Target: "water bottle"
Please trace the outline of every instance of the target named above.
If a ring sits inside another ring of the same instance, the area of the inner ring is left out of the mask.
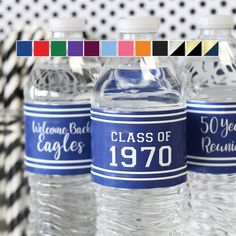
[[[123,57],[111,58],[106,64],[94,88],[91,101],[92,139],[92,165],[91,169],[92,177],[96,190],[96,198],[98,207],[97,228],[97,236],[157,236],[183,235],[184,187],[186,180],[185,130],[186,114],[182,89],[169,62],[167,57],[147,57]],[[119,50],[132,51],[132,40],[143,42],[154,39],[156,30],[159,23],[158,19],[154,17],[132,17],[121,19],[118,24],[123,47],[120,45]],[[131,49],[123,49],[124,44],[129,47],[131,42]]]
[[[220,57],[204,57],[190,60],[185,66],[188,76],[190,84],[190,91],[187,107],[187,148],[189,172],[189,181],[191,197],[190,201],[192,213],[192,227],[191,231],[203,236],[213,235],[217,236],[224,235],[236,236],[236,133],[236,79],[235,40],[230,33],[233,26],[233,18],[230,16],[219,16],[204,16],[199,23],[200,35],[200,40],[219,40],[220,44]]]
[[[54,57],[52,58],[42,58],[35,66],[32,71],[24,92],[25,98],[24,110],[25,118],[26,137],[25,152],[25,164],[26,170],[29,176],[30,194],[30,211],[28,233],[29,236],[63,235],[89,236],[95,234],[95,224],[96,214],[94,189],[91,182],[90,167],[91,169],[91,144],[90,140],[91,132],[90,109],[91,79],[92,75],[90,72],[96,69],[87,68],[82,57]],[[82,39],[82,32],[84,29],[84,20],[78,18],[66,19],[55,19],[49,22],[52,33],[52,40],[77,40]]]

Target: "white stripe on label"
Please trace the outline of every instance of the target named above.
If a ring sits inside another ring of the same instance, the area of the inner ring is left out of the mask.
[[[108,169],[102,168],[92,165],[91,167],[98,170],[111,173],[124,174],[138,174],[136,175],[141,174],[147,175],[154,174],[158,174],[169,173],[179,171],[185,169],[186,169],[187,165],[174,169],[169,170],[157,171],[140,172],[123,171],[110,170]]]
[[[211,105],[207,104],[209,105],[202,103],[204,104],[188,104],[187,102],[187,107],[191,107],[204,108],[236,108],[236,105],[226,105],[228,104],[222,105],[213,105],[213,104]]]
[[[27,116],[36,117],[55,118],[62,118],[77,117],[89,117],[90,115],[90,113],[82,114],[62,114],[64,115],[56,114],[39,114],[27,112],[25,112],[23,113]]]
[[[92,120],[108,123],[112,123],[125,124],[157,124],[168,123],[172,123],[181,121],[186,120],[186,117],[181,118],[177,119],[169,120],[153,121],[118,121],[108,120],[102,119],[91,117]]]
[[[163,114],[155,115],[132,115],[111,114],[96,112],[91,110],[91,114],[99,115],[104,116],[112,117],[116,117],[133,118],[146,118],[151,117],[149,118],[156,117],[166,117],[179,115],[184,114],[186,114],[186,111],[174,113]]]
[[[41,169],[52,169],[59,170],[80,169],[84,169],[91,168],[91,165],[77,166],[49,166],[45,165],[33,164],[26,161],[25,160],[25,165],[27,166],[36,168]]]
[[[91,171],[92,174],[103,178],[118,180],[136,181],[149,181],[162,180],[171,179],[175,178],[180,177],[187,174],[187,171],[183,173],[177,175],[171,176],[162,177],[150,178],[128,178],[122,177],[108,176],[94,172],[95,171]]]
[[[73,111],[71,112],[76,111],[90,111],[90,107],[88,108],[62,108],[58,109],[50,108],[39,108],[24,106],[24,108],[25,110],[34,111],[54,112],[69,112]]]
[[[222,161],[227,160],[225,161],[230,160],[236,160],[236,157],[205,157],[195,156],[189,155],[186,157],[192,158],[190,159],[201,160],[207,160],[218,161]]]
[[[59,164],[65,164],[69,163],[67,164],[80,163],[85,163],[90,162],[91,164],[92,159],[80,160],[45,160],[34,158],[27,156],[25,156],[25,158],[28,162],[29,161],[37,163],[56,164],[58,163]]]
[[[230,166],[228,167],[232,166],[232,167],[236,166],[236,163],[218,163],[214,164],[210,163],[202,163],[191,161],[187,161],[187,164],[202,166],[208,166],[217,167],[221,167]]]
[[[236,114],[236,111],[215,111],[201,110],[191,110],[187,109],[187,114],[188,112],[191,113],[196,113],[211,114]]]

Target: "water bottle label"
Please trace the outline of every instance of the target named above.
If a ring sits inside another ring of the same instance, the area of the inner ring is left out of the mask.
[[[25,126],[25,133],[26,137],[25,144],[25,166],[27,171],[35,173],[51,175],[69,175],[90,173],[91,163],[91,132],[90,109],[90,104],[64,105],[53,105],[31,104],[24,104]]]
[[[236,103],[218,103],[204,102],[190,101],[187,105],[187,149],[189,169],[192,171],[217,174],[236,173]]]
[[[93,181],[99,184],[119,188],[150,188],[167,187],[177,185],[186,181],[186,152],[185,139],[186,113],[185,108],[181,107],[176,109],[148,112],[125,112],[105,110],[92,108],[91,112],[92,126],[92,156],[93,158],[91,170]]]

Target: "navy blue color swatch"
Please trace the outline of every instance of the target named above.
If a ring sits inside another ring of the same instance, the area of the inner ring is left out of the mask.
[[[28,41],[30,40],[26,41],[18,41],[16,42],[16,46],[17,56],[32,56],[32,41]]]

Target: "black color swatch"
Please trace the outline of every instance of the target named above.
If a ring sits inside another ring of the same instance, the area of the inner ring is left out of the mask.
[[[155,56],[167,56],[168,54],[168,41],[153,41],[152,44],[152,55]]]

